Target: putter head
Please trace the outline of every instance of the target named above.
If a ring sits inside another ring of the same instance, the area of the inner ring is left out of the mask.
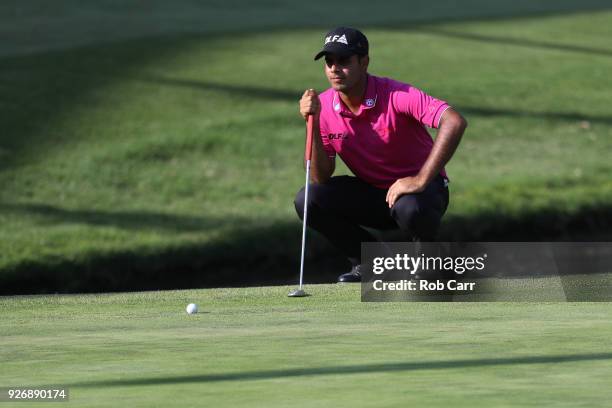
[[[300,289],[298,289],[291,291],[288,295],[288,297],[305,297],[310,295],[306,294],[304,290]]]

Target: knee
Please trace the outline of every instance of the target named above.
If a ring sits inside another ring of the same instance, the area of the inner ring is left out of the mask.
[[[304,211],[305,201],[305,188],[301,188],[298,192],[295,197],[294,202],[295,209],[299,217],[302,218],[302,215]]]
[[[406,230],[410,229],[413,224],[415,219],[418,217],[419,209],[418,203],[414,196],[408,195],[404,195],[399,198],[395,203],[391,209],[391,214],[401,229]]]
[[[326,196],[325,187],[319,184],[309,184],[308,201],[308,211],[315,213],[317,207],[322,209],[326,209]],[[294,200],[294,205],[297,213],[300,218],[302,218],[306,199],[305,195],[305,188],[303,188],[298,191]]]
[[[423,241],[433,241],[437,233],[439,227],[442,214],[435,208],[431,207],[421,207],[414,196],[407,195],[401,197],[396,202],[392,209],[392,215],[400,229],[409,233],[413,238],[417,238]]]

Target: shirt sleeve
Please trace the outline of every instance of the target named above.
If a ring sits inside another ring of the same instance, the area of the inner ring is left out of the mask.
[[[330,133],[324,121],[325,120],[320,120],[320,125],[319,125],[322,143],[323,143],[323,147],[326,153],[329,158],[335,158],[336,156],[336,152],[334,148],[329,140],[329,135]]]
[[[422,124],[431,128],[439,128],[441,117],[445,110],[450,107],[447,102],[435,98],[427,94],[419,89],[407,84],[393,92],[393,104],[395,108],[399,113],[403,113],[411,116]]]

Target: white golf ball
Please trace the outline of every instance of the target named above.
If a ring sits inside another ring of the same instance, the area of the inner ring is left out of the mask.
[[[188,304],[186,308],[186,312],[189,314],[194,314],[198,312],[198,308],[197,304],[191,303],[189,304]]]

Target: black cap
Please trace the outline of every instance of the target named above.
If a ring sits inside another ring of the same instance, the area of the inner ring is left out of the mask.
[[[368,41],[363,33],[356,29],[345,27],[337,27],[326,34],[323,49],[313,58],[316,60],[329,53],[336,54],[340,56],[350,56],[354,54],[363,55],[367,55],[369,47]]]

